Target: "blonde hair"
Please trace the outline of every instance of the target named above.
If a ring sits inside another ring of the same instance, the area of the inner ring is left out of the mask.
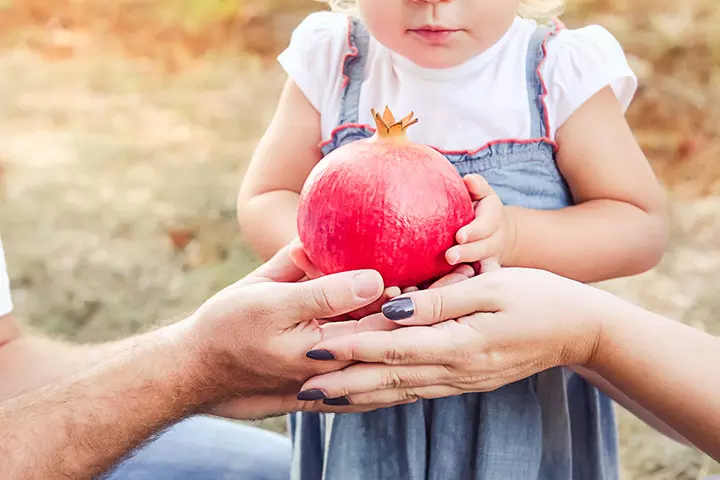
[[[539,21],[548,21],[562,13],[564,9],[564,0],[520,0],[519,15],[525,18],[533,19]],[[356,0],[315,0],[317,1],[328,4],[332,10],[348,13],[354,13]]]

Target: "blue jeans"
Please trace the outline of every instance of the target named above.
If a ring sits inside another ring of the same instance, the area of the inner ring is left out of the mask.
[[[291,445],[289,439],[276,433],[214,417],[196,416],[178,423],[124,461],[105,478],[109,480],[247,480],[288,480],[290,473]]]

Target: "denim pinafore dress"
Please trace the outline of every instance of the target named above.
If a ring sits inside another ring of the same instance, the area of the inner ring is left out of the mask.
[[[490,392],[476,393],[431,400],[359,414],[322,414],[302,412],[290,416],[289,426],[294,446],[291,478],[298,480],[576,480],[606,480],[619,478],[615,418],[611,400],[579,376],[564,368],[555,368]],[[496,141],[475,151],[451,152],[441,151],[462,175],[477,173],[485,177],[505,204],[537,209],[559,209],[573,204],[571,194],[555,163],[556,144],[548,137],[548,121],[544,101],[546,90],[539,72],[545,57],[547,44],[557,31],[541,25],[533,35],[527,50],[527,92],[532,121],[531,139]],[[343,73],[346,77],[338,124],[331,139],[322,146],[324,154],[352,141],[367,138],[375,132],[372,128],[358,123],[358,108],[369,35],[359,22],[351,20],[349,36],[354,51],[345,60]]]

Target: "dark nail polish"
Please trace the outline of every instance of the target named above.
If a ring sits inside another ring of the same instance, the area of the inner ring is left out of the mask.
[[[413,316],[415,312],[415,306],[413,300],[407,297],[402,297],[400,298],[396,298],[386,303],[382,306],[382,312],[387,319],[395,321],[407,319]]]
[[[326,361],[335,360],[335,356],[330,352],[326,350],[313,350],[306,353],[307,357],[314,360]]]
[[[337,397],[339,398],[335,398],[327,399],[323,400],[323,403],[330,406],[348,406],[350,405],[350,401],[345,397]]]
[[[326,394],[320,390],[316,389],[312,389],[299,392],[296,399],[303,401],[314,401],[327,398]]]

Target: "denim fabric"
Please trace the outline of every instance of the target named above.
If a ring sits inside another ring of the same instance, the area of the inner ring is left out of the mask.
[[[298,480],[340,479],[345,480],[387,479],[420,480],[474,479],[481,480],[609,480],[619,478],[615,417],[611,400],[579,376],[564,368],[555,368],[489,393],[474,393],[405,405],[363,414],[329,414],[299,413],[291,416],[289,425],[294,444],[292,478]],[[544,57],[544,44],[552,39],[554,31],[539,26],[528,47],[526,71],[532,138],[498,141],[474,152],[444,153],[460,174],[479,173],[487,179],[505,204],[537,209],[559,209],[573,204],[570,191],[555,163],[555,143],[548,138],[542,80],[537,72]],[[368,34],[359,22],[354,22],[350,38],[359,54],[347,58],[344,71],[348,80],[334,137],[323,148],[325,155],[344,144],[371,136],[372,129],[357,123],[360,85],[363,81],[364,63]]]
[[[288,438],[274,433],[227,420],[210,417],[199,416],[190,418],[175,425],[150,443],[139,449],[104,478],[111,480],[286,480],[290,477],[291,442]]]

